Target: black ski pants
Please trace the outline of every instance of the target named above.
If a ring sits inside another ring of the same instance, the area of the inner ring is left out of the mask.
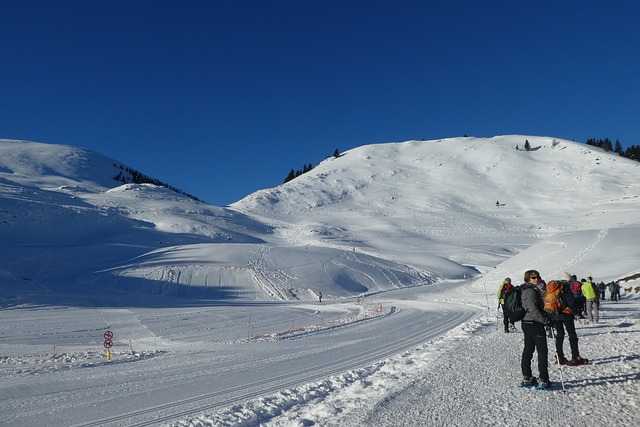
[[[554,325],[556,332],[556,338],[555,342],[557,355],[560,360],[564,359],[563,345],[565,336],[565,329],[568,336],[573,361],[580,358],[578,343],[578,339],[575,328],[575,323],[572,315],[569,319],[563,320],[555,320]]]
[[[548,364],[548,358],[547,337],[545,327],[542,323],[522,320],[521,326],[524,336],[524,347],[521,362],[521,366],[523,377],[532,377],[532,370],[531,365],[534,353],[537,349],[538,357],[538,367],[540,380],[549,381]]]
[[[505,313],[504,312],[504,306],[502,306],[503,312],[503,323],[505,332],[509,331],[509,325],[510,323],[508,315]]]

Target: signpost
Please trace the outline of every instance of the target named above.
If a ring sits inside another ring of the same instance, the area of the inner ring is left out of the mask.
[[[113,336],[113,332],[109,330],[107,330],[103,335],[105,340],[104,342],[104,346],[107,350],[107,360],[110,361],[111,359],[111,354],[110,349],[113,345],[113,341],[112,340]]]

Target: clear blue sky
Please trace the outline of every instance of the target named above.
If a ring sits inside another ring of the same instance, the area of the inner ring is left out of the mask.
[[[372,143],[463,136],[490,136],[515,133],[558,137],[584,142],[588,137],[619,139],[624,146],[640,144],[640,1],[491,1],[434,1],[174,0],[63,0],[0,0],[0,138],[23,139],[80,146],[97,151],[218,206],[231,203],[259,189],[280,185],[290,170],[317,163],[334,152]]]

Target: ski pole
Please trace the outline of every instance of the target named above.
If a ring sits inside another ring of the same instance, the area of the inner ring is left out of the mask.
[[[488,311],[487,312],[488,316],[490,313],[490,308],[488,296],[486,289],[486,284],[483,284],[484,292],[486,300],[487,308]]]
[[[556,358],[556,361],[559,367],[560,372],[560,376],[562,388],[563,393],[566,393],[563,377],[563,371],[561,362],[559,358],[558,352],[556,350],[555,354]],[[555,343],[555,327],[551,326],[552,337]]]

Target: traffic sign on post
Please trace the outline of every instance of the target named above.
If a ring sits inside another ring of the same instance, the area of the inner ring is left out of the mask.
[[[112,331],[111,330],[107,330],[103,335],[105,340],[103,345],[107,350],[107,360],[110,361],[111,359],[111,354],[110,349],[113,345],[113,343],[112,339],[114,335]]]

